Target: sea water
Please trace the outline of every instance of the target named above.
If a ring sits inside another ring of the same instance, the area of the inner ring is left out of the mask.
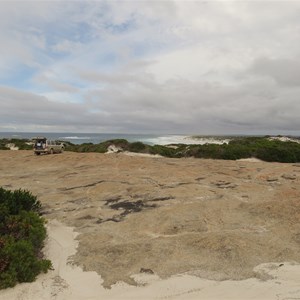
[[[10,139],[14,138],[21,139],[31,139],[38,136],[42,136],[46,137],[51,140],[67,141],[76,144],[90,143],[97,144],[108,140],[117,139],[125,139],[130,142],[135,142],[139,141],[146,144],[153,145],[158,144],[156,145],[179,144],[200,144],[213,143],[217,144],[228,143],[230,139],[225,137],[211,137],[213,136],[196,137],[191,135],[167,134],[162,135],[156,134],[137,134],[103,133],[56,133],[50,132],[46,133],[28,132],[0,132],[0,139],[6,138]]]

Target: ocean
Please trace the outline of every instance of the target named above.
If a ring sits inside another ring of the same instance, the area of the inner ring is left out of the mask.
[[[0,139],[7,138],[27,139],[31,139],[38,136],[44,136],[52,140],[68,141],[74,144],[92,143],[95,144],[103,142],[108,140],[115,139],[125,139],[130,142],[135,142],[139,141],[151,145],[158,145],[177,144],[181,143],[186,144],[196,144],[215,143],[217,144],[226,143],[230,140],[225,137],[196,137],[187,135],[173,134],[158,135],[152,134],[134,134],[100,133],[57,133],[49,132],[45,133],[25,132],[0,132]]]

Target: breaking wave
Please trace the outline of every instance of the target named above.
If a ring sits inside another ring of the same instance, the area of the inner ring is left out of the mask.
[[[169,136],[161,136],[150,138],[142,139],[145,143],[161,145],[176,144],[198,144],[202,145],[207,144],[222,144],[227,143],[230,141],[228,139],[224,139],[209,137],[197,137],[189,136],[175,135],[171,135]]]
[[[87,140],[91,139],[91,137],[87,137],[83,136],[84,137],[76,136],[68,136],[64,137],[59,137],[59,139],[63,139],[74,140]]]

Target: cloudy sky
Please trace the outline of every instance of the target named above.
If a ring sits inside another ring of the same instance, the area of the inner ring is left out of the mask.
[[[300,1],[191,1],[187,0],[83,1],[26,1],[0,0],[0,131],[29,131],[123,133],[249,134],[285,134],[300,135]]]

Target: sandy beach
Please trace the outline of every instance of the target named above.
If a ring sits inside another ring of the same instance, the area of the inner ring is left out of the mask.
[[[48,237],[45,247],[45,255],[53,262],[54,270],[39,276],[36,282],[21,284],[13,288],[0,291],[0,299],[81,299],[85,300],[110,299],[300,299],[300,227],[299,223],[300,211],[300,164],[267,163],[255,160],[237,161],[226,161],[194,159],[174,159],[157,157],[132,156],[121,154],[73,153],[67,152],[55,155],[34,156],[32,151],[0,151],[0,186],[9,189],[28,189],[42,202],[44,216],[47,220]]]

